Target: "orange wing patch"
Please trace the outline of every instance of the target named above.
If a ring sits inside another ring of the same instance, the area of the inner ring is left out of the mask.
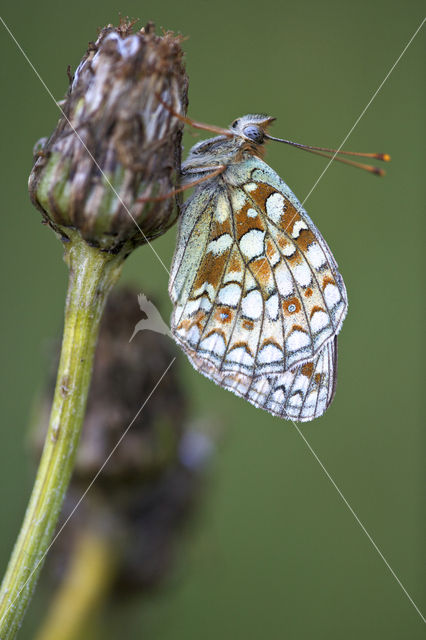
[[[256,188],[250,191],[250,196],[262,211],[266,209],[266,202],[269,196],[276,193],[276,189],[264,183],[259,182]]]
[[[227,324],[232,322],[234,315],[234,310],[229,307],[225,306],[218,306],[215,311],[214,316],[215,320],[220,324]]]
[[[183,329],[187,331],[195,326],[201,331],[206,317],[206,313],[202,310],[198,310],[195,315],[186,318],[180,322],[177,328],[179,330]]]
[[[306,252],[309,246],[316,241],[315,235],[313,233],[310,229],[302,229],[300,232],[298,237],[296,241],[298,246],[301,251]]]
[[[282,302],[282,306],[283,312],[287,315],[292,315],[301,311],[302,307],[301,303],[299,299],[295,297],[291,297],[293,298],[283,300]]]
[[[324,290],[328,284],[334,285],[336,284],[335,279],[327,275],[323,277],[322,282],[322,289]]]
[[[301,374],[309,378],[311,378],[313,372],[314,366],[313,362],[308,362],[301,366]]]
[[[226,265],[229,254],[229,250],[221,255],[216,256],[210,252],[205,255],[196,274],[196,278],[193,286],[193,290],[196,291],[206,283],[211,284],[214,288],[218,287]]]

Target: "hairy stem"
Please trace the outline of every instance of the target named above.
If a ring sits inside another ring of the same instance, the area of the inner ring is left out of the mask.
[[[73,468],[82,424],[91,377],[93,360],[101,316],[108,293],[120,274],[123,257],[102,252],[87,245],[77,234],[73,234],[72,241],[65,246],[65,257],[70,269],[65,314],[63,341],[54,397],[45,444],[28,507],[0,590],[0,639],[7,640],[14,638],[20,626],[37,581],[46,554],[49,548]]]

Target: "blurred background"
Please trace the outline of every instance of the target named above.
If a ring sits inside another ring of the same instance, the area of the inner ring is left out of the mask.
[[[422,638],[423,625],[419,616],[293,426],[260,411],[198,375],[184,358],[178,363],[180,380],[189,389],[194,414],[212,416],[226,428],[195,528],[188,534],[164,589],[150,596],[125,598],[104,614],[102,638],[211,639],[222,638],[354,638],[377,639]],[[340,337],[339,374],[336,399],[324,417],[300,428],[417,605],[424,611],[426,590],[424,571],[425,550],[424,455],[424,284],[424,32],[419,33],[345,144],[346,149],[389,152],[393,157],[384,180],[338,164],[330,167],[305,204],[331,248],[344,276],[349,296],[349,313]],[[98,27],[118,20],[119,13],[183,33],[189,79],[190,116],[222,127],[244,113],[266,112],[277,117],[272,134],[308,144],[338,147],[423,19],[421,1],[393,2],[378,1],[272,2],[171,2],[52,2],[10,3],[2,16],[56,98],[61,98],[67,88],[66,65],[75,68]],[[1,370],[0,569],[3,573],[26,506],[35,470],[28,448],[27,430],[35,394],[45,380],[47,344],[61,327],[67,276],[60,243],[41,223],[40,215],[30,204],[26,188],[34,141],[51,132],[59,116],[54,103],[4,28],[1,33],[3,243],[0,254],[2,287]],[[303,201],[328,161],[271,143],[265,158]],[[141,247],[129,259],[122,279],[148,295],[154,292],[164,319],[170,315],[166,273],[149,247]],[[19,637],[30,640],[47,606],[47,591],[41,584]],[[175,239],[174,228],[153,245],[165,263],[170,265]],[[185,151],[198,139],[189,131],[184,138]]]

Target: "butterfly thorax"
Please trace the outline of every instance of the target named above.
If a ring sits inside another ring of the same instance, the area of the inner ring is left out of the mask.
[[[185,180],[186,175],[192,179],[195,174],[199,175],[221,165],[228,166],[243,162],[248,158],[254,156],[262,158],[264,154],[265,135],[267,128],[275,118],[263,115],[248,115],[235,120],[230,127],[228,136],[222,135],[202,141],[192,147],[187,158],[182,167],[182,173]]]

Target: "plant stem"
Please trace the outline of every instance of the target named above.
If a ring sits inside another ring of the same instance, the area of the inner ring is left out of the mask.
[[[79,533],[63,581],[59,586],[54,596],[43,625],[36,636],[36,640],[76,640],[89,635],[89,626],[94,614],[99,612],[110,591],[112,582],[116,572],[116,550],[110,540],[95,531],[84,530]]]
[[[14,638],[20,626],[37,581],[45,556],[49,548],[73,468],[82,424],[91,377],[93,359],[103,307],[110,289],[120,275],[123,259],[122,255],[112,255],[90,247],[74,232],[70,242],[65,245],[65,258],[70,270],[65,315],[63,341],[52,408],[44,447],[30,501],[0,590],[0,640],[9,640]]]

